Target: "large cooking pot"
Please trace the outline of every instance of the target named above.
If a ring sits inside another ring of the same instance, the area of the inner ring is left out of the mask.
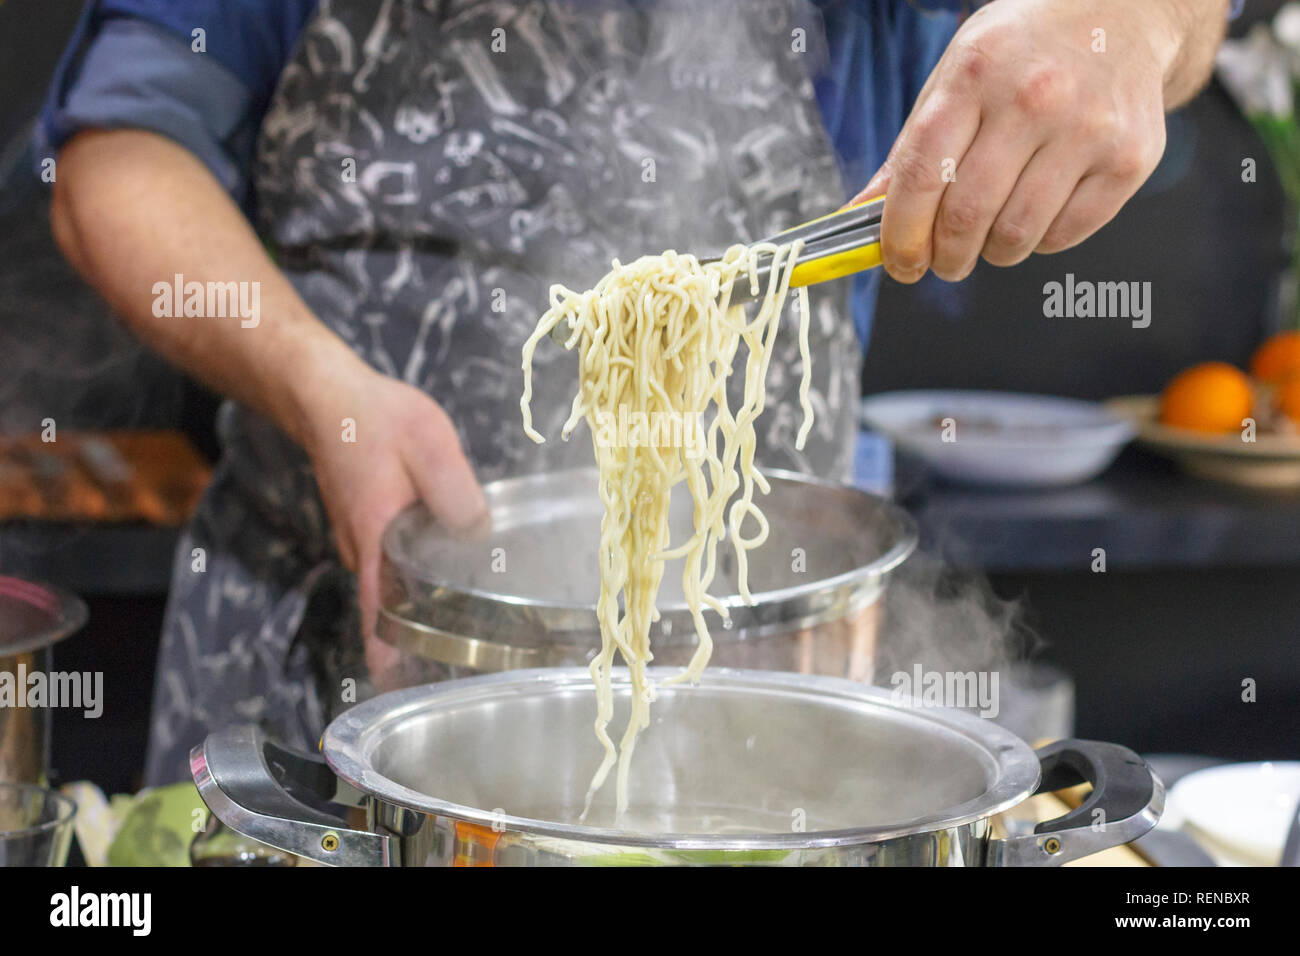
[[[0,673],[10,674],[17,694],[27,694],[26,678],[36,673],[50,674],[53,645],[81,628],[87,619],[86,605],[74,595],[54,586],[0,574]],[[0,706],[0,783],[43,785],[48,775],[52,711],[50,707]]]
[[[485,488],[491,526],[469,534],[454,534],[438,524],[423,505],[408,508],[389,525],[383,539],[379,637],[437,666],[419,681],[530,667],[586,665],[602,646],[595,606],[599,591],[598,547],[602,509],[595,469],[578,469],[491,482]],[[882,591],[888,574],[909,556],[918,543],[914,523],[901,508],[854,488],[792,473],[769,471],[770,494],[755,496],[770,522],[769,540],[748,555],[752,606],[740,598],[730,543],[719,545],[719,574],[710,590],[729,610],[729,627],[712,615],[713,665],[812,673],[863,680],[871,679]],[[667,573],[656,604],[661,615],[649,632],[657,664],[685,665],[696,647],[696,634],[677,573]],[[678,544],[693,530],[692,501],[684,486],[677,489],[670,510],[670,540]]]
[[[780,865],[1054,865],[1135,839],[1153,826],[1163,808],[1164,788],[1139,757],[1113,744],[1068,739],[1037,751],[992,722],[964,712],[906,704],[884,690],[841,679],[762,671],[708,671],[699,686],[662,686],[631,763],[628,815],[620,828],[613,825],[613,786],[601,791],[586,822],[578,820],[600,751],[593,735],[594,687],[585,669],[536,669],[451,681],[394,691],[362,703],[331,722],[322,739],[323,758],[289,752],[249,727],[214,733],[191,753],[191,771],[205,803],[222,822],[249,837],[324,863],[347,865],[757,864]],[[1037,793],[1087,781],[1094,791],[1079,808],[1024,835],[994,836],[991,818]],[[630,686],[616,677],[617,722],[625,718]],[[677,671],[654,669],[659,680]]]

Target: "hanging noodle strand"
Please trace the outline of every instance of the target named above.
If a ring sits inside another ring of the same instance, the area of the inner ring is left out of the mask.
[[[769,524],[753,497],[756,489],[766,494],[770,486],[755,464],[755,423],[767,403],[765,383],[800,244],[733,246],[720,260],[707,263],[670,251],[622,265],[618,260],[594,288],[581,294],[558,285],[551,287],[548,308],[523,348],[524,389],[521,404],[525,432],[537,443],[545,440],[531,424],[532,360],[537,345],[558,327],[566,332],[565,345],[579,354],[579,388],[561,433],[565,439],[584,420],[592,435],[603,509],[598,556],[601,587],[596,606],[603,646],[589,667],[597,692],[596,732],[604,757],[589,786],[583,818],[615,765],[617,818],[627,809],[628,770],[639,732],[647,727],[655,690],[646,673],[653,656],[649,636],[666,561],[681,559],[681,583],[699,643],[687,668],[667,683],[698,680],[712,653],[706,607],[727,619],[726,607],[708,592],[717,570],[717,543],[728,535],[736,556],[740,597],[750,604],[747,552],[765,543]],[[802,424],[795,443],[801,450],[812,423],[807,293],[799,288]],[[616,651],[630,672],[631,715],[618,745],[608,733],[614,710],[612,671]],[[669,504],[673,488],[684,482],[694,502],[693,534],[675,545],[669,541]],[[727,387],[742,341],[745,346],[743,399],[736,410],[729,407]],[[734,288],[762,293],[751,320],[743,305],[730,302]],[[759,289],[758,261],[771,257],[766,289]],[[742,534],[747,519],[752,519],[753,533]]]

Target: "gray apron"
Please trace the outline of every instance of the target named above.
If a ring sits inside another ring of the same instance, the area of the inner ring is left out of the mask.
[[[802,26],[818,42],[805,0],[662,0],[658,3],[465,0],[323,0],[282,77],[262,128],[254,179],[263,231],[286,274],[318,317],[377,369],[427,391],[450,415],[480,480],[591,463],[590,437],[557,438],[576,385],[576,357],[545,341],[536,353],[534,416],[548,443],[534,446],[520,426],[521,347],[545,307],[551,282],[584,290],[608,269],[611,260],[671,248],[705,253],[757,239],[834,209],[845,198],[794,30]],[[223,458],[178,551],[159,662],[146,777],[151,785],[185,776],[188,750],[211,729],[235,722],[260,722],[292,745],[311,747],[328,720],[367,688],[351,577],[339,563],[308,460],[278,429],[243,408],[227,402],[218,419]],[[799,359],[794,322],[786,322],[769,375],[769,404],[758,424],[759,463],[840,478],[851,468],[860,356],[843,282],[812,291],[813,404],[818,420],[803,452],[797,451]]]

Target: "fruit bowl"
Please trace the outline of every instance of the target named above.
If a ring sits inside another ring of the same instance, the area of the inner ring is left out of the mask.
[[[1138,443],[1175,461],[1189,473],[1209,479],[1243,486],[1263,488],[1300,488],[1300,435],[1257,431],[1253,441],[1247,441],[1240,430],[1218,433],[1164,425],[1159,421],[1160,397],[1143,395],[1114,398],[1105,404],[1112,412],[1132,422],[1137,431]]]

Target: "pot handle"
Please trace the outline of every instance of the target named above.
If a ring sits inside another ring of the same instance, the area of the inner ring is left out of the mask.
[[[321,757],[290,750],[267,737],[259,727],[238,725],[209,735],[190,755],[190,771],[204,803],[222,823],[241,834],[288,852],[332,866],[388,865],[390,845],[386,836],[349,828],[342,812],[343,806],[362,806],[366,797],[336,777]]]
[[[1165,787],[1138,754],[1118,744],[1067,738],[1036,750],[1043,773],[1035,794],[1051,792],[1089,782],[1094,790],[1081,805],[1063,816],[1037,824],[1033,833],[992,841],[990,848],[995,865],[1028,866],[1057,866],[1136,839],[1154,827],[1164,809]]]

